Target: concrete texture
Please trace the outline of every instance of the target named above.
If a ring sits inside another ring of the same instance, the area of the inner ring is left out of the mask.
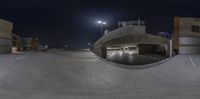
[[[200,99],[200,55],[180,55],[173,58],[158,66],[153,67],[145,69],[138,70],[121,68],[110,63],[105,61],[101,60],[91,52],[87,51],[52,51],[45,53],[24,53],[17,55],[0,55],[0,99],[112,99],[179,99]]]

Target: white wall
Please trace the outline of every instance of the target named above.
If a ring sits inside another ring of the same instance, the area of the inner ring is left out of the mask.
[[[200,54],[200,38],[190,37],[184,37],[180,38],[180,48],[179,53],[182,54]]]

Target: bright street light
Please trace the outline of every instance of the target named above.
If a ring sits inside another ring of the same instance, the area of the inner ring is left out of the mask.
[[[103,25],[104,25],[108,24],[104,21],[100,20],[98,20],[97,23],[100,24],[101,30],[101,34],[103,31]]]
[[[104,25],[106,25],[106,22],[101,23]]]
[[[100,24],[106,25],[108,23],[104,22],[106,21],[98,20],[97,23]]]
[[[102,24],[102,21],[99,21],[96,23],[101,24]]]

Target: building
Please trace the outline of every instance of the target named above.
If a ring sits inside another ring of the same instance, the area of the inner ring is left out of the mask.
[[[157,35],[162,37],[170,39],[171,37],[169,33],[167,32],[158,32]]]
[[[176,54],[200,54],[200,20],[199,18],[185,17],[174,17],[174,30],[172,35],[173,43],[173,47],[175,53],[176,51]]]
[[[137,21],[122,21],[118,23],[119,27],[120,28],[114,29],[116,30],[111,31],[102,37],[92,45],[92,51],[98,55],[104,58],[105,58],[112,52],[113,54],[113,51],[117,53],[121,53],[125,52],[132,53],[140,54],[144,54],[161,53],[166,56],[170,56],[170,43],[168,39],[159,36],[148,34],[146,33],[146,29],[145,22],[140,20],[135,20]]]
[[[38,38],[22,38],[22,49],[25,51],[37,51],[38,49]]]
[[[11,53],[12,49],[12,37],[13,23],[10,22],[2,19],[0,19],[0,53]]]
[[[14,53],[20,51],[22,51],[22,39],[19,35],[13,34],[12,35],[12,52]]]
[[[37,51],[38,49],[39,43],[38,42],[38,38],[32,38],[32,39],[31,43],[32,41],[31,46],[32,50]]]

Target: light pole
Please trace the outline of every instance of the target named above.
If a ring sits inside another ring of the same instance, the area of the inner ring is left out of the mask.
[[[102,34],[103,30],[103,25],[104,25],[108,24],[104,21],[100,20],[96,22],[99,24],[100,24],[101,32]]]

